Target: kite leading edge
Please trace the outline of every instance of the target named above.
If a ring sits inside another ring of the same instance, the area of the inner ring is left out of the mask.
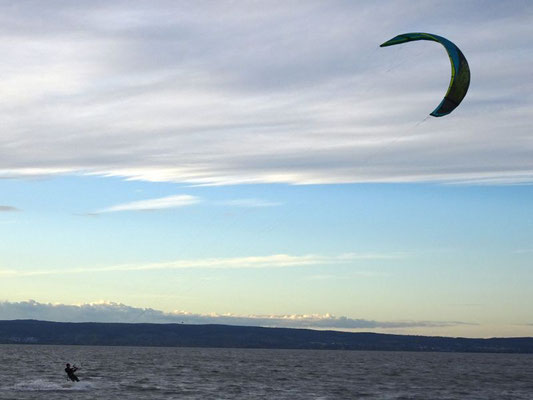
[[[444,98],[434,111],[430,115],[436,117],[440,117],[451,113],[461,102],[467,93],[470,82],[470,71],[468,63],[462,52],[455,44],[443,37],[437,35],[426,33],[405,33],[397,36],[380,45],[380,47],[385,47],[404,43],[412,41],[423,40],[428,40],[435,41],[441,44],[446,50],[450,59],[451,67],[451,78],[449,86]]]

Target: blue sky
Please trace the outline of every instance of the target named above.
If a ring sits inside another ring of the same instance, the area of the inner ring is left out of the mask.
[[[212,322],[466,336],[533,336],[532,296],[533,216],[533,137],[531,133],[533,50],[528,40],[533,32],[533,8],[528,2],[368,3],[337,2],[197,3],[163,2],[128,2],[22,2],[1,4],[2,64],[0,150],[0,318],[32,318],[75,321]],[[417,42],[380,50],[379,44],[401,32],[428,31],[453,39],[469,60],[473,83],[463,103],[447,118],[426,118],[443,97],[451,69],[444,50],[434,42]]]

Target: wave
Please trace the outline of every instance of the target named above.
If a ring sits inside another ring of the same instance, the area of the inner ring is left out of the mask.
[[[5,389],[15,391],[85,391],[95,390],[97,387],[96,383],[84,381],[78,382],[70,382],[66,381],[61,383],[57,381],[50,381],[42,379],[38,379],[34,380],[28,380],[14,384],[13,386]]]

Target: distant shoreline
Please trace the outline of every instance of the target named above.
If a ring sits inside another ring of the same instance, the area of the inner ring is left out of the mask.
[[[368,350],[387,351],[463,352],[476,353],[510,353],[533,354],[533,337],[511,338],[462,338],[371,333],[310,330],[312,329],[275,328],[223,325],[158,324],[152,323],[72,323],[31,320],[0,320],[0,344],[85,345],[114,346],[189,347],[280,349]]]

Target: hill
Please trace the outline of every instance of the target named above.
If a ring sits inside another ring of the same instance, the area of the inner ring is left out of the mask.
[[[110,346],[155,346],[188,347],[251,348],[294,349],[329,349],[407,351],[481,352],[502,353],[533,353],[533,338],[501,338],[481,339],[399,335],[371,333],[355,333],[304,329],[272,328],[220,325],[153,324],[141,323],[69,323],[28,320],[0,321],[0,343],[5,344],[99,345]]]

